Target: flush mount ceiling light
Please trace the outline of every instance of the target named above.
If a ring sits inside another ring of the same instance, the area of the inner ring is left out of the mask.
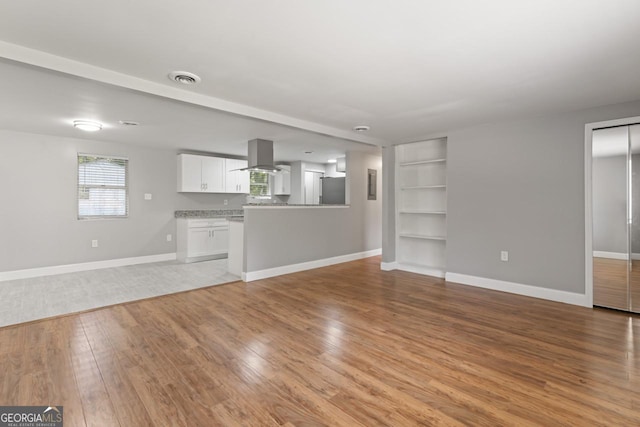
[[[306,151],[303,153],[307,154],[311,154],[314,152],[312,151]]]
[[[73,126],[78,129],[85,131],[97,131],[102,129],[102,124],[97,122],[82,120],[74,120],[73,122]]]
[[[182,84],[187,85],[191,85],[199,83],[202,79],[200,77],[192,73],[184,71],[174,71],[168,74],[168,78],[173,81]]]
[[[370,127],[366,125],[358,125],[353,127],[353,130],[357,132],[365,132],[370,130]]]
[[[119,123],[120,124],[124,126],[137,126],[141,123],[135,121],[127,120],[120,120]]]
[[[331,163],[337,163],[337,159],[330,159],[326,162]]]

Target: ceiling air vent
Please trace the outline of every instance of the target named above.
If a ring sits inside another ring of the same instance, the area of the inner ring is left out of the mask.
[[[169,79],[175,82],[186,85],[191,85],[199,83],[202,79],[200,77],[192,73],[184,71],[175,71],[168,74]]]

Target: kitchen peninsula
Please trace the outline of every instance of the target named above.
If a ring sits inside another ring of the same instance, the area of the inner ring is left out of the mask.
[[[229,231],[229,265],[231,274],[240,274],[243,281],[250,281],[323,266],[374,255],[380,252],[374,239],[369,240],[370,247],[361,245],[368,240],[365,226],[366,222],[360,210],[348,205],[273,205],[252,205],[244,206],[244,216],[242,220],[231,220]]]

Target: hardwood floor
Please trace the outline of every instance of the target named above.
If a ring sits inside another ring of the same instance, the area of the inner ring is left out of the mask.
[[[608,310],[588,309],[454,284],[405,272],[380,272],[378,257],[245,284],[239,282],[0,329],[0,405],[64,405],[65,426],[167,426],[269,426],[328,425],[332,426],[417,425],[581,425],[640,425],[640,354],[640,318]]]
[[[594,305],[624,310],[628,310],[628,265],[628,261],[624,260],[595,257],[593,259],[593,301]]]
[[[640,312],[640,260],[633,260],[631,270],[628,266],[628,261],[622,260],[594,257],[593,260],[593,267],[594,305],[635,312]]]

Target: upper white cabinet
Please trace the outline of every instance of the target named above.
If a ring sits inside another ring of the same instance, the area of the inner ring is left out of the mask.
[[[178,179],[177,192],[184,192],[229,193],[249,193],[249,173],[246,171],[239,171],[235,169],[247,167],[247,160],[228,159],[208,156],[186,154],[179,154],[177,162],[178,168]]]
[[[291,167],[287,165],[279,165],[278,167],[283,170],[273,176],[273,180],[274,184],[273,193],[275,195],[291,195]]]
[[[225,159],[213,157],[199,156],[202,160],[202,180],[204,187],[203,191],[217,193],[225,191],[225,180],[224,165]]]
[[[202,163],[201,156],[198,156],[186,154],[180,154],[178,157],[178,192],[202,192],[204,189],[202,178]]]
[[[225,192],[230,193],[249,193],[250,177],[248,171],[243,171],[237,170],[248,167],[248,160],[229,159],[225,159]]]

